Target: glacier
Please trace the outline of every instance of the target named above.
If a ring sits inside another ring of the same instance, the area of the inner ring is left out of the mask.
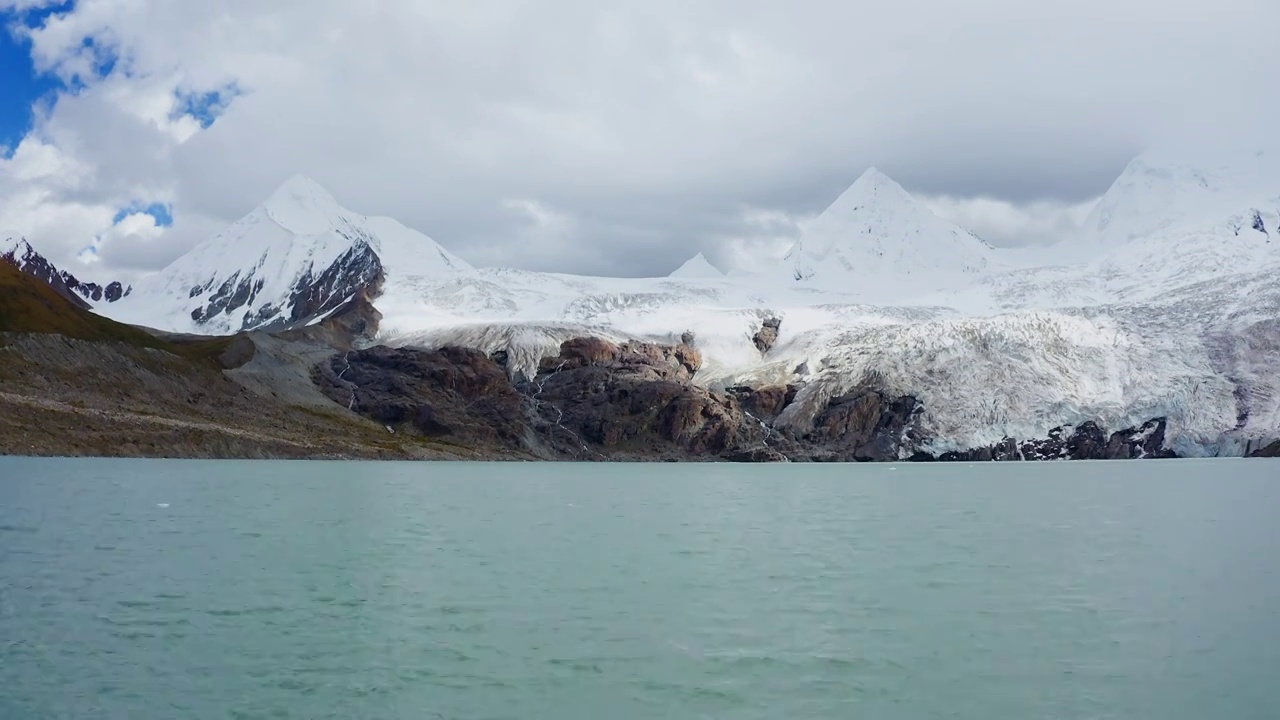
[[[369,344],[431,349],[448,344],[506,353],[510,372],[532,378],[542,357],[556,355],[562,341],[580,336],[673,343],[691,339],[705,359],[694,381],[713,390],[739,385],[796,384],[801,388],[776,424],[803,431],[830,399],[870,381],[890,393],[914,396],[923,406],[924,451],[936,453],[991,445],[1005,438],[1042,438],[1052,429],[1091,421],[1113,429],[1138,427],[1151,418],[1167,418],[1167,442],[1179,455],[1235,455],[1280,436],[1280,186],[1269,156],[1257,155],[1240,168],[1201,169],[1150,155],[1134,160],[1099,201],[1077,238],[1046,248],[999,249],[934,214],[887,175],[870,168],[807,228],[791,250],[765,273],[725,276],[699,253],[666,278],[608,278],[471,266],[428,237],[388,218],[366,217],[341,207],[329,193],[305,176],[290,179],[258,208],[163,270],[136,283],[130,296],[95,310],[121,321],[173,332],[211,334],[302,326],[317,321],[357,296],[368,300],[381,316]],[[753,339],[767,321],[779,325],[777,340],[763,352]]]

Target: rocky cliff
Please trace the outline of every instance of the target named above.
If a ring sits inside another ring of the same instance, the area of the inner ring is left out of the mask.
[[[925,408],[915,397],[891,393],[869,382],[827,401],[803,430],[779,421],[801,386],[734,386],[717,393],[692,382],[702,363],[700,351],[687,342],[672,345],[638,342],[617,343],[597,337],[580,337],[563,342],[557,355],[543,358],[534,378],[512,380],[506,368],[507,355],[449,346],[431,350],[376,347],[337,354],[315,369],[314,382],[334,401],[391,429],[476,446],[528,452],[545,459],[620,460],[843,461],[957,461],[1174,458],[1165,444],[1163,418],[1109,433],[1094,422],[1054,429],[1045,438],[1008,438],[993,446],[936,454],[925,451],[931,440],[922,420]]]

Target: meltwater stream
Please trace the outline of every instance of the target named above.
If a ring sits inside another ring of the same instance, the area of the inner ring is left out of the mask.
[[[863,466],[596,465],[48,460],[0,458],[0,719],[50,718],[976,718],[1280,718],[1280,462],[1256,461]]]

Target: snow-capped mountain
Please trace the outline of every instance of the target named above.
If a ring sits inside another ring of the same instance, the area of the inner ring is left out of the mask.
[[[268,200],[220,234],[199,245],[161,271],[140,282],[130,298],[112,307],[108,314],[115,319],[164,329],[209,334],[222,334],[254,329],[281,328],[306,324],[333,311],[360,294],[378,295],[389,271],[401,282],[423,275],[469,272],[471,268],[428,238],[388,218],[368,218],[342,208],[328,192],[307,177],[295,176],[279,187]]]
[[[701,251],[694,256],[685,262],[668,276],[669,278],[684,279],[711,278],[723,278],[725,274],[709,262]]]
[[[884,173],[872,167],[805,229],[801,238],[786,256],[795,280],[844,285],[860,285],[870,282],[878,286],[906,281],[931,281],[939,275],[974,274],[988,269],[994,264],[992,248],[965,229],[940,219]]]
[[[1085,233],[1111,248],[1138,238],[1185,229],[1218,225],[1229,227],[1235,232],[1254,230],[1269,235],[1276,230],[1275,224],[1266,224],[1266,217],[1280,214],[1280,158],[1265,152],[1257,152],[1226,166],[1219,164],[1204,166],[1189,164],[1179,158],[1150,153],[1134,158],[1102,197],[1084,223]]]
[[[100,309],[118,319],[168,330],[211,334],[313,323],[357,295],[370,299],[381,317],[373,343],[431,348],[447,343],[505,352],[509,371],[528,376],[567,339],[580,335],[673,342],[692,336],[705,361],[696,381],[709,386],[788,384],[799,388],[777,425],[803,432],[832,399],[868,383],[921,402],[922,449],[933,452],[986,446],[1006,438],[1042,438],[1053,428],[1092,422],[1116,431],[1167,417],[1167,441],[1181,454],[1230,454],[1280,435],[1280,245],[1280,203],[1270,203],[1267,179],[1280,176],[1261,159],[1242,172],[1135,161],[1102,199],[1076,245],[1037,257],[1036,251],[993,249],[965,230],[938,218],[889,177],[870,169],[814,222],[787,256],[784,272],[726,278],[698,256],[667,278],[599,278],[468,266],[427,237],[385,218],[368,218],[343,208],[313,181],[295,177],[243,219],[143,283],[125,300]]]
[[[132,292],[132,287],[127,287],[116,281],[103,286],[95,283],[81,281],[69,272],[61,270],[31,246],[23,236],[14,231],[0,231],[0,260],[7,261],[21,270],[46,282],[58,293],[80,307],[88,308],[101,303],[114,303]]]

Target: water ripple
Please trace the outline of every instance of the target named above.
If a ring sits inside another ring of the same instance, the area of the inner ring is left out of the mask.
[[[1270,677],[1280,665],[1280,578],[1269,565],[1280,549],[1274,523],[1280,503],[1273,465],[1232,464],[1232,483],[1199,463],[957,468],[902,467],[892,473],[862,466],[757,467],[323,463],[191,463],[0,460],[0,717],[443,718],[793,718],[1068,717],[1127,718],[1280,717],[1280,688]],[[182,512],[156,513],[156,497]]]

